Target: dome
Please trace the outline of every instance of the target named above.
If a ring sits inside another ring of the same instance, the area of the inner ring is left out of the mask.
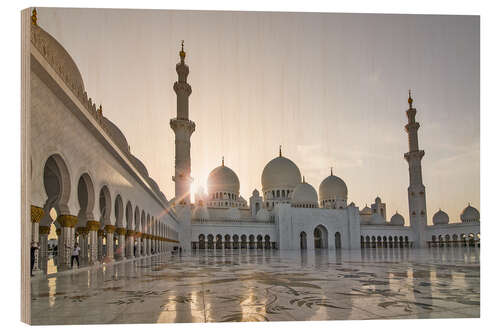
[[[129,155],[130,160],[137,170],[144,176],[145,176],[149,177],[147,169],[143,163],[137,158],[134,155],[130,154]]]
[[[439,211],[435,213],[432,220],[434,225],[443,224],[448,224],[449,222],[449,218],[448,214],[440,209]]]
[[[397,212],[391,217],[390,222],[390,224],[393,225],[404,226],[404,217]]]
[[[291,200],[292,205],[313,205],[314,207],[318,207],[318,198],[317,193],[313,186],[305,182],[302,182],[296,186],[293,192]]]
[[[122,151],[127,152],[129,151],[129,148],[128,143],[126,138],[118,127],[106,117],[103,117],[103,126],[106,128],[107,132],[110,136],[113,141]]]
[[[195,208],[193,212],[193,219],[198,220],[209,220],[210,218],[209,212],[206,206],[199,206]]]
[[[347,200],[347,187],[344,181],[340,178],[332,174],[324,179],[321,183],[319,189],[319,197],[320,201],[327,200]]]
[[[372,215],[372,211],[366,204],[365,207],[360,211],[360,215],[366,215],[364,216],[368,215],[368,216]]]
[[[208,193],[210,194],[218,192],[226,192],[233,193],[239,195],[240,184],[238,177],[235,172],[231,169],[227,167],[222,164],[222,165],[212,170],[208,176],[207,183]]]
[[[78,91],[84,92],[84,83],[80,72],[76,64],[72,58],[62,45],[53,37],[43,29],[37,25],[31,24],[31,41],[35,47],[48,61],[53,67],[56,66],[59,68],[54,68],[68,85],[68,86],[72,86]]]
[[[263,208],[261,208],[256,215],[256,219],[259,221],[263,222],[264,221],[269,221],[270,219],[270,214],[267,209]]]
[[[233,207],[229,209],[228,210],[226,213],[226,218],[229,220],[239,220],[241,216],[239,209],[235,207]]]
[[[292,189],[296,187],[301,181],[301,175],[299,170],[295,163],[289,159],[282,156],[279,156],[268,162],[264,169],[262,173],[261,180],[263,193],[271,189]]]
[[[258,197],[259,195],[259,193],[257,189],[254,189],[252,193],[253,198],[254,197]]]
[[[372,215],[371,224],[375,224],[380,225],[387,223],[386,222],[383,217],[379,214],[377,213],[375,213]]]
[[[360,217],[361,223],[369,223],[371,222],[371,218],[372,212],[370,208],[366,205],[365,206],[360,212]]]
[[[469,204],[462,212],[460,216],[462,222],[479,222],[480,216],[479,211],[475,208],[473,207]]]

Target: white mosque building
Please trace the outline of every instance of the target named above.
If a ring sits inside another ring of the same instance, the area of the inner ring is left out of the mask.
[[[176,67],[179,79],[173,84],[177,97],[177,116],[169,122],[175,134],[175,195],[169,200],[149,174],[144,164],[133,155],[125,137],[120,130],[87,95],[80,71],[70,55],[59,42],[39,26],[34,10],[30,29],[24,32],[28,35],[27,58],[23,60],[30,72],[28,113],[23,117],[23,125],[31,130],[22,132],[27,147],[24,151],[23,170],[31,207],[23,213],[31,217],[31,241],[40,245],[40,251],[36,251],[35,271],[47,265],[47,245],[50,228],[57,228],[59,253],[58,269],[68,269],[70,264],[70,249],[77,240],[81,245],[83,262],[92,265],[104,262],[150,256],[180,247],[186,250],[221,249],[353,249],[375,247],[478,246],[480,232],[479,211],[469,204],[462,212],[460,222],[450,223],[448,215],[441,210],[435,213],[430,224],[427,220],[426,195],[420,163],[425,151],[419,149],[417,132],[419,127],[410,95],[406,129],[409,140],[409,152],[403,155],[409,164],[409,180],[408,195],[410,218],[408,225],[397,211],[390,219],[385,203],[378,196],[371,205],[361,208],[349,201],[347,184],[331,169],[317,190],[309,184],[295,163],[280,152],[263,168],[259,190],[255,189],[247,202],[240,194],[238,174],[222,161],[208,176],[206,193],[196,193],[194,203],[190,203],[191,170],[190,139],[195,130],[195,123],[189,119],[189,97],[192,89],[187,80],[189,68],[185,62],[186,54],[182,45],[180,60]]]
[[[195,204],[190,204],[183,199],[190,197],[190,137],[196,128],[189,118],[188,100],[192,88],[187,82],[189,68],[185,62],[186,54],[183,47],[180,52],[180,61],[176,66],[178,81],[173,85],[177,96],[177,118],[171,120],[171,126],[176,136],[176,173],[175,177],[177,205],[174,209],[180,213],[181,245],[195,249],[308,249],[322,248],[333,249],[358,249],[364,247],[413,247],[463,245],[477,245],[480,233],[478,210],[469,205],[462,211],[460,223],[449,223],[448,215],[440,210],[433,217],[433,225],[427,225],[426,196],[422,178],[421,160],[425,152],[419,149],[417,132],[420,126],[415,118],[416,112],[410,93],[408,99],[409,107],[406,111],[408,122],[405,128],[408,134],[409,150],[404,156],[409,165],[409,179],[408,196],[410,216],[409,225],[405,225],[404,217],[397,212],[388,220],[386,206],[379,197],[375,198],[374,203],[361,209],[352,202],[348,203],[348,188],[346,183],[332,171],[321,183],[318,191],[306,181],[299,168],[293,161],[283,155],[280,147],[278,156],[267,163],[262,172],[260,193],[256,188],[247,202],[240,194],[240,183],[237,174],[222,161],[221,165],[211,171],[207,180],[207,195],[201,191],[195,195]]]

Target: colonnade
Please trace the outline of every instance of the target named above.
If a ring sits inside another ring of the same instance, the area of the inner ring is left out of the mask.
[[[170,251],[168,246],[179,242],[151,232],[144,232],[108,225],[101,226],[99,221],[88,221],[86,227],[78,227],[78,217],[73,215],[59,215],[56,220],[52,222],[56,226],[57,242],[57,251],[53,251],[53,258],[58,271],[71,268],[71,256],[76,243],[80,248],[80,265],[89,266],[106,262],[145,257]],[[51,225],[39,225],[45,215],[43,208],[31,205],[32,234],[31,243],[36,249],[34,259],[33,271],[46,270],[50,256],[48,241]]]

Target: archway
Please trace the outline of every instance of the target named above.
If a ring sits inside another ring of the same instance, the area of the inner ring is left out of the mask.
[[[87,173],[83,173],[79,179],[77,191],[78,199],[79,204],[80,208],[78,215],[78,226],[85,227],[88,220],[93,218],[94,201],[95,201],[94,189],[92,181],[90,177]]]
[[[250,235],[249,238],[249,248],[251,249],[255,249],[255,237],[254,235]]]
[[[263,247],[263,239],[262,235],[258,235],[257,238],[257,249],[262,249]]]
[[[209,234],[207,238],[208,242],[208,249],[213,249],[214,247],[214,236],[211,234]]]
[[[44,205],[44,217],[39,224],[33,224],[33,227],[39,228],[37,233],[32,233],[32,237],[37,234],[41,236],[31,240],[39,244],[40,248],[35,250],[35,269],[47,267],[48,253],[48,235],[53,223],[58,229],[57,240],[58,258],[54,262],[57,266],[57,271],[62,267],[69,267],[71,253],[68,249],[72,249],[75,238],[75,227],[62,227],[59,221],[53,219],[51,215],[58,219],[62,215],[70,214],[68,204],[71,191],[71,183],[68,168],[62,157],[57,154],[53,154],[46,160],[43,171],[43,183],[47,199]],[[86,197],[85,208],[87,208],[89,199]],[[67,231],[62,232],[63,228]]]
[[[335,235],[335,247],[336,249],[340,249],[341,247],[341,236],[340,232],[336,232]]]
[[[204,234],[200,234],[198,238],[199,242],[199,244],[198,248],[201,249],[205,249],[205,238]]]
[[[238,249],[239,247],[239,239],[238,235],[234,234],[236,235],[233,235],[233,243],[232,245],[233,249]]]
[[[53,206],[58,214],[64,213],[68,212],[61,212],[61,204],[63,210],[67,208],[67,204],[69,200],[71,188],[69,173],[68,169],[61,156],[57,154],[54,154],[49,157],[45,163],[44,167],[43,178],[44,187],[48,198],[45,204],[46,213],[48,213]]]
[[[314,240],[315,248],[318,249],[327,249],[328,247],[328,232],[326,228],[322,225],[318,225],[314,230]]]
[[[218,234],[216,236],[216,249],[222,249],[222,235]]]
[[[269,235],[265,235],[264,240],[264,248],[267,249],[271,249],[270,235],[269,237]]]
[[[307,235],[303,230],[300,234],[300,250],[307,249]]]
[[[241,247],[242,249],[246,249],[247,247],[247,237],[246,235],[242,235],[241,238]]]
[[[231,247],[231,238],[229,234],[226,234],[224,237],[224,248],[226,249],[230,249]]]

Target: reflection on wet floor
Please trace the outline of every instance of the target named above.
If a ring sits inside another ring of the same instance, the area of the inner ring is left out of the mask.
[[[125,262],[103,267],[57,275],[48,279],[40,278],[32,279],[32,324],[146,323],[157,322],[272,321],[404,318],[479,318],[480,262],[479,248],[451,248],[422,249],[366,249],[351,251],[212,250],[199,250],[181,257],[167,255]]]

